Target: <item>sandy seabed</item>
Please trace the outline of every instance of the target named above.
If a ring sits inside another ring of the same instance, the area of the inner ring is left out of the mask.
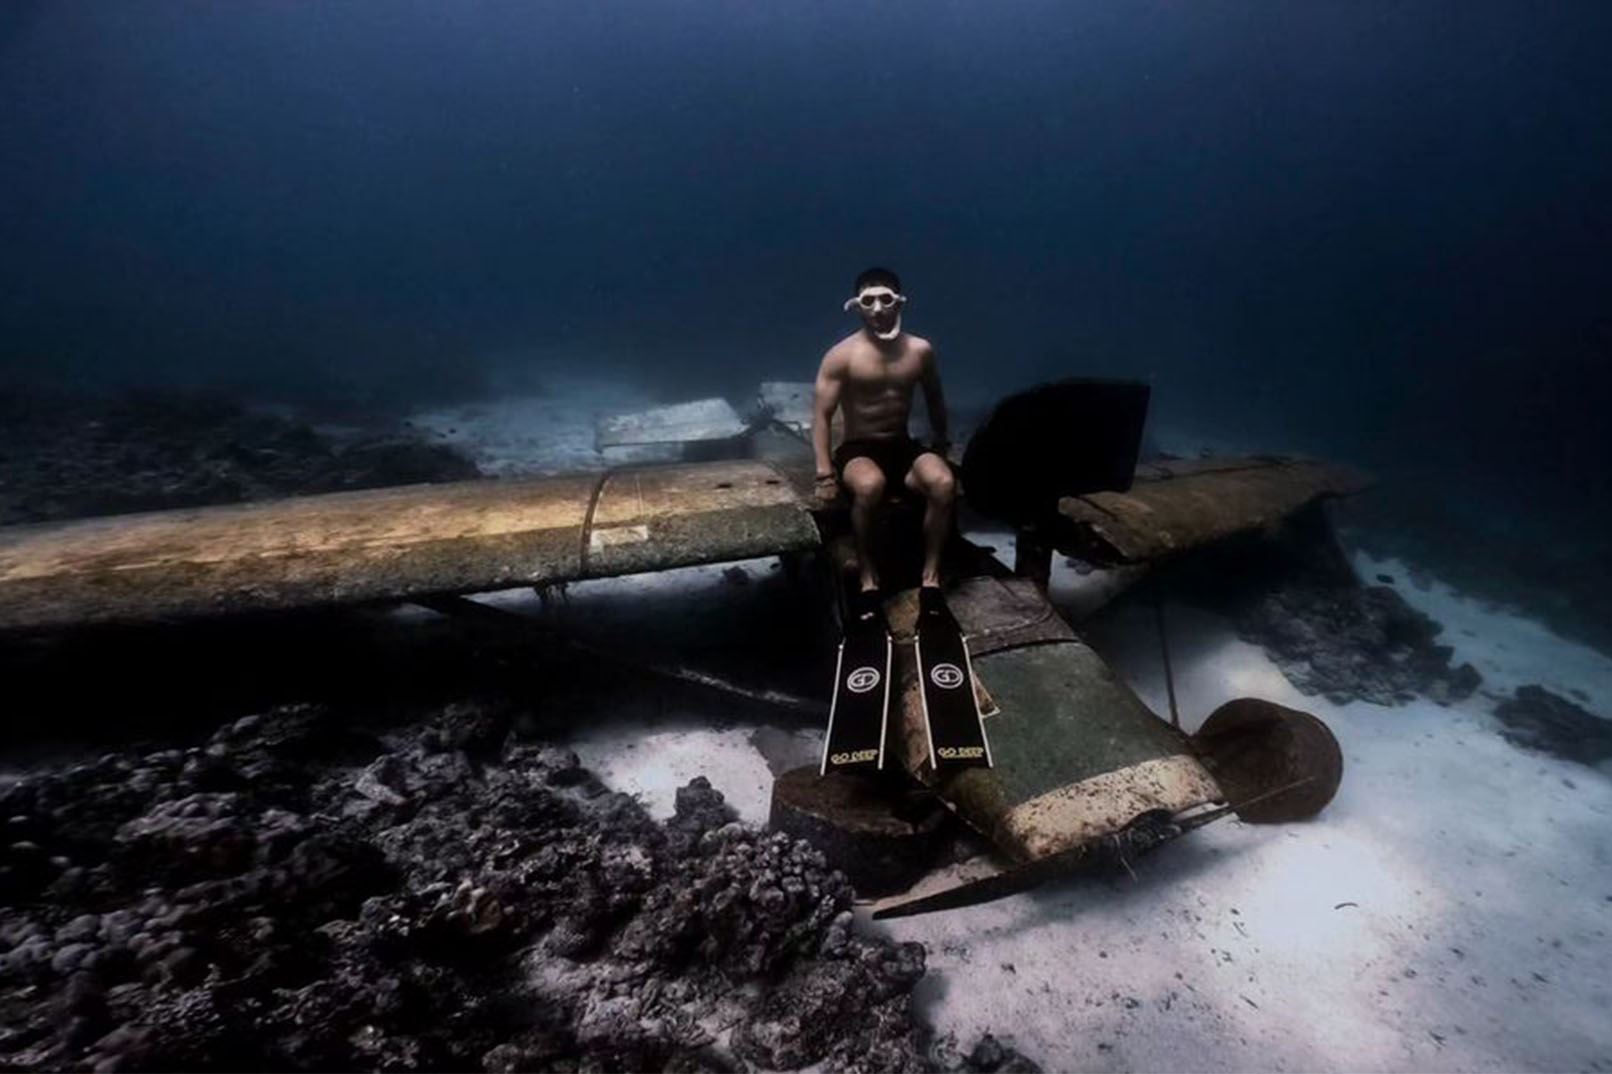
[[[1313,712],[1332,728],[1345,750],[1346,773],[1337,799],[1313,822],[1278,826],[1219,823],[1143,862],[1136,881],[1073,883],[981,907],[864,927],[929,949],[929,972],[918,987],[919,1008],[939,1031],[967,1040],[987,1031],[1005,1037],[1052,1070],[1612,1070],[1612,773],[1519,748],[1502,739],[1494,702],[1529,682],[1580,698],[1592,713],[1612,713],[1612,660],[1520,616],[1469,600],[1402,564],[1353,553],[1362,577],[1390,576],[1406,601],[1445,627],[1440,639],[1484,675],[1476,695],[1446,707],[1425,700],[1391,707],[1355,702],[1340,705],[1300,694],[1258,647],[1242,642],[1224,619],[1185,607],[1171,608],[1178,696],[1187,730],[1231,697],[1254,695]],[[669,813],[672,788],[693,775],[706,774],[749,822],[765,822],[771,776],[783,757],[808,764],[821,740],[814,729],[770,730],[734,722],[731,714],[659,711],[638,726],[629,718],[577,734],[576,748],[612,787],[638,794],[658,815]],[[1097,622],[1086,636],[1157,712],[1167,706],[1150,611],[1123,608]],[[679,588],[688,602],[746,600],[715,568],[702,568],[645,579],[593,583],[600,595],[632,587]],[[505,423],[523,424],[521,402],[488,413],[487,444],[511,467]],[[1052,595],[1069,601],[1094,580],[1059,566]],[[971,534],[1009,557],[1011,535]],[[770,565],[760,560],[744,566],[761,582]],[[588,433],[574,425],[573,455]]]

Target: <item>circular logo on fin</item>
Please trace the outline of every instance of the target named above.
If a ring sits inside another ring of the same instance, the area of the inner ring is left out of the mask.
[[[953,689],[959,687],[964,681],[965,677],[963,673],[954,663],[940,663],[931,668],[930,679],[938,686],[945,689]]]
[[[863,666],[854,670],[846,677],[846,687],[854,693],[864,693],[876,687],[881,679],[881,672],[873,666]]]

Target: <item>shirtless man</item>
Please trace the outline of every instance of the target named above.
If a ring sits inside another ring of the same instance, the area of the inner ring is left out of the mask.
[[[816,464],[816,492],[824,503],[833,500],[842,484],[851,498],[853,524],[860,562],[861,600],[853,611],[859,623],[880,616],[878,579],[870,547],[870,525],[887,491],[897,483],[925,497],[924,548],[920,597],[924,608],[939,599],[941,556],[950,528],[957,485],[944,455],[947,449],[947,415],[933,349],[927,340],[902,331],[901,314],[906,300],[895,272],[872,267],[856,277],[855,297],[845,302],[845,310],[858,312],[863,327],[831,348],[823,357],[815,385],[813,442]],[[927,450],[908,435],[908,420],[914,387],[922,385],[935,442]],[[830,454],[830,425],[836,408],[844,410],[844,438],[840,447]]]

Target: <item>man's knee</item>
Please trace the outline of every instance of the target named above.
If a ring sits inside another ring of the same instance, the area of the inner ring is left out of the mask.
[[[931,502],[944,505],[952,505],[956,496],[956,480],[950,467],[938,459],[926,459],[914,468],[913,478],[924,496]]]
[[[878,467],[870,463],[866,465],[858,465],[859,459],[846,467],[842,480],[852,498],[865,504],[878,502],[883,497],[885,490],[885,479]]]

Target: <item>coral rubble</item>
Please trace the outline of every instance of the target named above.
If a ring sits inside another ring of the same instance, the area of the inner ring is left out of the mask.
[[[852,930],[850,887],[805,843],[738,824],[719,793],[699,778],[678,792],[675,818],[656,823],[632,797],[610,792],[566,750],[516,740],[507,710],[456,703],[405,729],[365,735],[318,706],[286,706],[227,725],[201,747],[122,753],[24,778],[0,794],[0,894],[0,1063],[13,1067],[119,1069],[782,1069],[820,1063],[831,1069],[923,1069],[936,1065],[908,999],[925,966],[923,946],[866,938]],[[966,1069],[1033,1069],[1033,1065],[991,1041]]]

